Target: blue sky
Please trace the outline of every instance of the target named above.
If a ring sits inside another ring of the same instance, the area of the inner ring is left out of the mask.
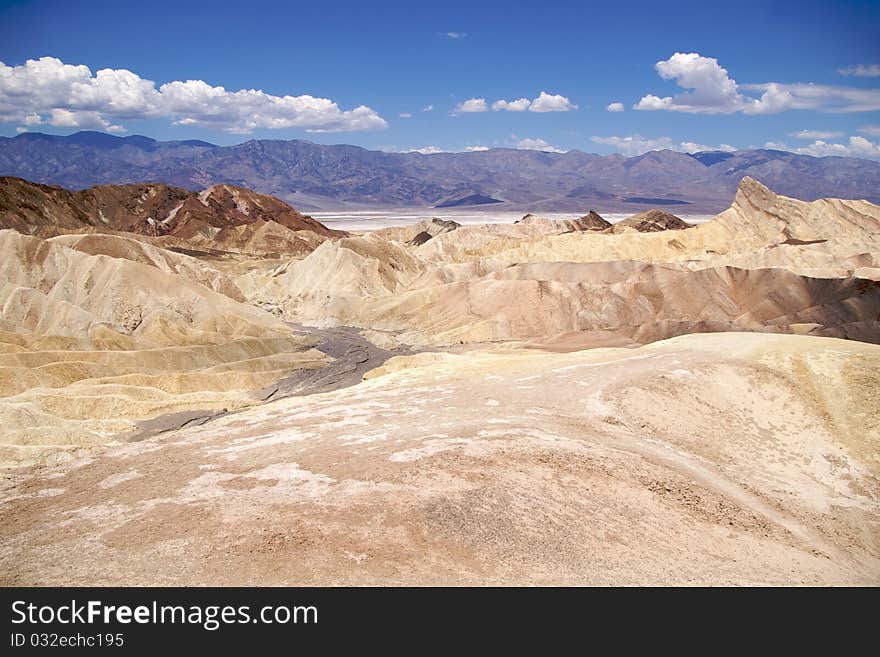
[[[614,2],[383,2],[268,3],[258,0],[227,6],[214,2],[68,2],[0,2],[0,133],[11,136],[25,130],[65,134],[81,129],[100,129],[165,139],[201,138],[224,145],[255,138],[303,138],[324,143],[349,143],[386,150],[511,146],[633,153],[663,146],[687,151],[700,147],[748,148],[769,145],[809,153],[880,157],[880,2]],[[611,103],[621,103],[623,111],[607,111]]]

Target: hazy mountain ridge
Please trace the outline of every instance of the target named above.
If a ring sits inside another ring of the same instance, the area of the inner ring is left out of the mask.
[[[299,140],[254,140],[226,148],[195,140],[163,142],[140,136],[119,137],[93,132],[82,132],[63,137],[28,132],[13,138],[0,138],[0,173],[72,188],[150,181],[197,190],[216,184],[233,184],[282,198],[304,209],[343,207],[347,205],[430,206],[453,203],[471,195],[502,199],[511,209],[576,211],[594,207],[603,211],[638,211],[663,200],[684,201],[689,212],[717,212],[728,206],[742,177],[750,176],[788,196],[809,200],[825,197],[856,198],[880,202],[880,162],[838,157],[819,158],[772,150],[745,150],[732,153],[707,152],[690,155],[672,151],[655,151],[629,158],[616,154],[604,156],[576,151],[556,153],[502,148],[479,152],[431,154],[381,152],[348,145],[321,145]],[[631,198],[651,198],[653,203],[630,202]]]

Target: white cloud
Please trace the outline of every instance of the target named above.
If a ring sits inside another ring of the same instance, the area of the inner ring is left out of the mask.
[[[704,57],[696,53],[675,53],[667,60],[658,62],[654,65],[661,78],[676,81],[679,86],[689,90],[674,97],[667,96],[662,98],[654,95],[646,95],[635,105],[634,110],[670,110],[694,113],[719,113],[740,111],[744,101],[738,91],[736,82],[729,77],[727,70],[721,67],[716,59]]]
[[[771,141],[767,141],[764,145],[765,149],[785,151],[794,152],[793,148],[782,142]]]
[[[687,153],[692,153],[713,151],[734,152],[738,150],[736,147],[729,144],[723,143],[719,145],[708,145],[690,141],[680,142],[673,150],[678,150]]]
[[[524,98],[508,101],[509,100],[500,99],[491,104],[492,110],[497,111],[503,111],[522,112],[527,111],[539,113],[552,112],[566,112],[572,110],[577,109],[577,105],[573,104],[568,98],[558,94],[549,94],[542,90],[538,97],[531,100]]]
[[[498,100],[491,104],[494,111],[507,111],[518,112],[527,111],[533,102],[526,98],[519,98],[521,99],[511,101],[503,100]]]
[[[591,141],[597,143],[611,146],[626,156],[631,156],[638,155],[653,150],[672,149],[674,145],[671,139],[667,137],[663,137],[655,139],[644,138],[639,135],[633,135],[629,136],[619,136],[601,137],[595,136],[591,137]]]
[[[645,95],[633,108],[639,110],[663,110],[689,113],[722,114],[741,112],[749,114],[767,114],[799,109],[838,113],[880,110],[880,90],[801,83],[787,84],[772,82],[756,84],[739,85],[714,58],[704,57],[696,53],[676,53],[667,60],[657,62],[655,68],[662,79],[673,80],[686,91],[675,96],[660,97],[652,94]],[[743,94],[743,90],[763,92],[758,98]]]
[[[675,142],[669,137],[647,138],[637,135],[601,137],[595,136],[591,137],[592,142],[611,146],[626,156],[634,156],[656,150],[672,150],[690,153],[705,151],[719,151],[734,152],[737,148],[728,144],[722,144],[718,146],[707,145],[689,141]]]
[[[880,76],[880,64],[874,64],[870,65],[858,65],[847,67],[842,69],[838,69],[838,72],[842,75],[846,76],[867,77],[876,77]]]
[[[449,31],[444,34],[447,38],[456,40],[466,38],[468,33],[452,31]]]
[[[568,152],[554,147],[544,140],[539,138],[523,138],[518,141],[516,146],[518,149],[533,150],[556,153],[563,153]]]
[[[399,117],[403,119],[409,119],[413,117],[413,114],[408,112],[403,112],[399,114]]]
[[[419,148],[415,148],[402,151],[404,153],[417,153],[427,155],[448,152],[436,146],[426,146]]]
[[[784,143],[778,142],[767,142],[764,147],[818,157],[831,156],[852,157],[876,160],[880,160],[880,145],[860,136],[849,136],[847,143],[829,143],[823,140],[817,140],[806,146],[793,148]]]
[[[309,132],[319,133],[381,129],[387,127],[387,123],[373,110],[364,105],[342,112],[334,101],[309,95],[277,97],[258,90],[243,90],[228,92],[222,87],[213,87],[198,79],[185,82],[177,81],[161,85],[160,90],[167,114],[179,117],[177,122],[212,127],[234,133],[247,134],[258,128],[269,129],[302,128]]]
[[[875,159],[880,159],[880,147],[861,136],[851,136],[846,144],[836,143],[828,143],[822,140],[818,140],[808,146],[797,149],[797,152],[810,155],[819,156],[819,157],[833,155],[857,157],[869,157]]]
[[[93,75],[88,67],[69,65],[54,57],[44,57],[18,66],[8,66],[0,61],[0,122],[36,124],[34,114],[43,123],[60,127],[96,128],[112,131],[125,131],[115,120],[167,118],[180,125],[199,125],[244,135],[256,129],[302,128],[309,132],[333,132],[382,129],[387,127],[385,120],[369,107],[359,106],[351,110],[342,110],[331,100],[307,95],[279,97],[257,90],[228,91],[222,86],[212,86],[201,80],[173,81],[156,88],[155,83],[127,70],[101,69]]]
[[[74,111],[58,108],[50,109],[48,120],[44,121],[52,126],[85,129],[105,130],[109,132],[125,132],[125,128],[119,125],[112,124],[95,111]],[[25,118],[25,123],[29,125],[33,125],[33,115],[30,115]],[[39,122],[43,122],[41,118]],[[31,123],[27,123],[30,119]]]
[[[81,110],[75,111],[59,108],[50,110],[45,118],[34,111],[19,119],[26,125],[15,128],[19,132],[26,132],[29,126],[42,125],[51,125],[57,127],[66,127],[84,129],[104,130],[110,132],[126,132],[125,128],[111,123],[102,117],[98,112]]]
[[[625,110],[623,103],[619,102],[613,102],[606,106],[606,110],[609,112],[624,112]]]
[[[434,108],[433,104],[428,104],[430,105],[425,106],[422,111],[425,112],[429,112],[433,111]]]
[[[803,130],[800,131],[789,133],[789,136],[795,137],[801,139],[809,139],[820,140],[836,138],[843,136],[843,132],[833,131]]]
[[[847,113],[880,110],[880,89],[868,89],[823,85],[808,83],[782,84],[778,83],[744,84],[742,89],[762,91],[761,97],[757,99],[748,98],[743,110],[747,114],[768,114],[791,110],[812,110],[830,113]]]
[[[861,127],[857,130],[864,134],[871,136],[880,137],[880,125],[869,125]]]
[[[407,149],[399,152],[406,153],[417,153],[426,155],[455,152],[456,151],[451,151],[432,145],[423,147]],[[463,149],[463,152],[481,152],[490,150],[489,147],[478,145],[474,146],[468,146]]]
[[[455,107],[452,114],[471,113],[479,113],[488,111],[488,106],[484,98],[471,98],[464,101]]]
[[[558,94],[551,95],[542,90],[538,97],[532,101],[529,111],[534,112],[566,112],[570,110],[577,109],[577,105],[573,104],[568,98]]]

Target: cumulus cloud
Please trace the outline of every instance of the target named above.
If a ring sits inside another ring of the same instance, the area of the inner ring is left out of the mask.
[[[723,143],[719,145],[708,145],[696,142],[688,141],[682,141],[672,150],[679,150],[686,153],[691,153],[715,151],[728,152],[734,152],[738,150],[736,147],[729,144]]]
[[[417,153],[427,155],[441,153],[448,153],[456,151],[451,151],[435,146],[431,145],[426,147],[408,149],[399,152],[406,153]],[[463,150],[463,152],[481,152],[490,150],[488,146],[476,145],[474,146],[466,146]]]
[[[842,75],[846,76],[867,77],[876,77],[880,76],[880,64],[874,64],[870,65],[856,65],[837,70]]]
[[[619,102],[613,102],[606,106],[606,110],[609,112],[624,112],[625,110],[623,103]]]
[[[800,131],[789,133],[790,136],[802,139],[809,139],[820,140],[836,138],[843,136],[843,132],[833,131],[803,130]]]
[[[419,148],[415,148],[402,151],[404,153],[417,153],[425,155],[449,152],[436,146],[431,145]]]
[[[93,74],[87,66],[65,64],[58,58],[45,57],[17,66],[8,66],[0,61],[0,122],[30,125],[47,124],[60,127],[96,128],[111,131],[125,131],[115,120],[166,118],[179,125],[199,125],[238,134],[247,134],[256,129],[300,128],[310,132],[334,132],[383,129],[387,127],[385,120],[369,107],[359,106],[351,110],[341,110],[333,100],[306,95],[294,96],[275,96],[253,88],[233,91],[198,80],[173,81],[156,88],[155,83],[127,70],[102,69]]]
[[[577,109],[577,105],[573,104],[568,98],[558,94],[549,94],[545,91],[541,91],[538,97],[533,99],[523,98],[511,101],[500,99],[492,103],[492,110],[497,111],[503,111],[522,112],[527,111],[539,113],[552,112],[566,112],[572,110]]]
[[[493,111],[525,112],[526,111],[538,113],[557,112],[565,112],[577,109],[577,105],[571,102],[567,97],[557,94],[549,94],[543,90],[535,99],[521,98],[514,100],[499,99],[490,104]],[[485,98],[470,98],[457,105],[453,110],[454,114],[487,112],[490,107]]]
[[[876,160],[880,160],[880,145],[860,136],[850,136],[846,143],[830,143],[823,140],[817,140],[806,146],[793,148],[782,142],[766,142],[765,148],[787,151],[805,155],[809,155],[817,157],[832,156],[851,157]]]
[[[519,98],[521,99],[511,101],[503,100],[498,100],[491,104],[494,111],[505,111],[520,112],[529,110],[532,103],[533,102],[526,98]]]
[[[49,110],[49,115],[45,121],[37,114],[38,121],[33,121],[33,114],[25,117],[26,125],[32,125],[46,123],[58,127],[85,129],[104,130],[110,132],[126,132],[125,128],[119,125],[113,124],[101,116],[99,112],[93,111],[75,111],[59,108]],[[30,118],[32,123],[27,123]]]
[[[817,156],[834,155],[875,159],[880,159],[880,146],[861,136],[851,136],[846,144],[833,143],[829,143],[819,140],[808,146],[799,150],[799,152]]]
[[[558,94],[549,94],[542,90],[538,97],[532,101],[528,111],[535,112],[566,112],[577,108],[577,105],[573,104],[568,98]]]
[[[413,114],[408,112],[403,112],[399,114],[399,117],[403,119],[409,119],[413,117]]]
[[[798,109],[840,113],[880,110],[880,90],[801,83],[788,84],[773,82],[739,85],[718,62],[716,58],[704,57],[697,53],[675,53],[668,59],[656,63],[655,67],[661,78],[674,81],[686,91],[673,96],[660,97],[652,94],[644,95],[633,109],[655,111],[660,110],[709,114],[727,114],[741,112],[748,114],[769,114]],[[742,91],[761,92],[759,97],[748,95]]]
[[[517,149],[533,150],[556,153],[565,153],[566,151],[553,146],[544,140],[539,138],[523,138],[518,141],[516,145]]]
[[[656,150],[672,150],[690,153],[706,151],[717,151],[734,152],[737,148],[728,144],[723,144],[716,146],[706,145],[691,141],[674,142],[670,137],[647,138],[637,135],[603,137],[595,136],[591,137],[591,141],[600,144],[609,145],[628,157],[637,155]]]
[[[704,57],[696,53],[676,53],[667,60],[657,62],[654,66],[661,78],[676,81],[679,86],[690,90],[673,97],[660,97],[650,94],[645,96],[635,105],[634,110],[671,110],[695,113],[737,112],[741,109],[744,101],[737,88],[736,82],[729,77],[727,70],[721,67],[716,59]]]
[[[479,113],[488,111],[488,106],[485,98],[470,98],[458,104],[453,110],[453,114],[472,113]]]
[[[628,136],[614,136],[604,137],[594,136],[590,138],[592,142],[611,146],[616,150],[627,156],[632,156],[641,154],[652,150],[671,149],[674,145],[671,139],[667,137],[663,137],[655,139],[645,138],[639,135],[632,135]]]
[[[795,149],[791,147],[783,142],[771,141],[767,141],[764,145],[765,150],[766,149],[794,152]]]
[[[880,110],[880,89],[866,89],[804,83],[786,84],[772,83],[742,85],[743,89],[763,92],[759,99],[748,98],[742,111],[749,114],[768,114],[791,110],[812,110],[830,113],[848,113]]]

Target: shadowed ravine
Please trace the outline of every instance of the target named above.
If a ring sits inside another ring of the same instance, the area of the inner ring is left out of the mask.
[[[359,383],[366,372],[381,365],[390,357],[415,353],[412,349],[404,347],[392,350],[382,349],[363,337],[357,328],[346,326],[326,328],[310,327],[298,324],[288,323],[297,331],[321,339],[315,348],[333,358],[326,366],[314,369],[300,370],[272,385],[254,393],[255,398],[265,401],[272,401],[286,397],[307,395],[345,388]]]
[[[381,365],[391,357],[417,353],[425,349],[405,346],[390,350],[380,348],[362,336],[357,328],[346,326],[321,328],[292,323],[288,323],[298,335],[313,336],[321,340],[314,347],[334,359],[323,366],[312,369],[299,370],[271,385],[254,392],[252,397],[263,402],[270,402],[290,397],[322,393],[349,387],[361,382],[365,373]],[[220,411],[204,409],[164,414],[138,423],[136,429],[119,437],[124,441],[140,441],[155,435],[187,427],[200,426],[213,420],[231,414],[226,409]]]

